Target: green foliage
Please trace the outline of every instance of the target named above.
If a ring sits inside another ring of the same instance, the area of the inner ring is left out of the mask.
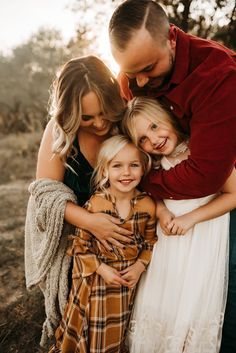
[[[61,35],[58,31],[41,28],[37,33],[33,35],[27,42],[15,48],[10,56],[0,56],[0,130],[5,133],[18,131],[19,132],[28,132],[42,129],[47,120],[47,107],[49,96],[49,92],[52,81],[55,76],[58,69],[65,61],[73,56],[85,54],[83,51],[88,42],[80,41],[79,36],[69,43],[67,47],[63,41]]]
[[[104,41],[103,34],[108,25],[109,19],[113,11],[122,1],[118,0],[96,0],[75,0],[71,8],[78,16],[77,35],[65,44],[59,31],[42,28],[25,43],[15,48],[9,56],[0,55],[0,131],[4,133],[13,132],[29,132],[42,129],[47,120],[47,106],[50,86],[58,68],[69,58],[84,55],[88,53],[98,53],[98,47],[99,41]],[[161,3],[165,6],[171,21],[179,26],[184,30],[205,38],[211,38],[220,41],[230,47],[236,49],[236,5],[234,0],[211,0],[207,1],[201,0],[162,0]]]
[[[159,2],[165,6],[172,23],[176,24],[186,32],[191,32],[191,33],[204,38],[219,40],[229,47],[234,48],[236,44],[235,37],[236,24],[235,21],[235,0],[211,0],[207,1],[201,0],[163,0]]]

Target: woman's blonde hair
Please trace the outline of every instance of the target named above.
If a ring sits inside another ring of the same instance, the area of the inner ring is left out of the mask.
[[[120,119],[120,113],[124,108],[124,102],[121,97],[119,85],[114,76],[105,64],[98,58],[94,56],[84,56],[86,57],[75,58],[70,60],[64,64],[53,83],[51,93],[49,114],[55,121],[53,137],[54,141],[52,146],[53,152],[59,155],[65,165],[67,158],[71,155],[73,143],[80,126],[82,112],[81,111],[81,101],[84,95],[92,91],[98,96],[104,116],[113,123],[117,123]]]
[[[102,145],[98,155],[96,167],[95,167],[92,178],[92,190],[99,191],[107,193],[107,189],[109,186],[109,181],[108,168],[111,162],[118,153],[127,145],[133,143],[127,136],[121,135],[116,135],[106,140]],[[137,148],[140,154],[140,158],[143,170],[143,175],[147,174],[151,167],[151,159],[149,155],[143,151]]]

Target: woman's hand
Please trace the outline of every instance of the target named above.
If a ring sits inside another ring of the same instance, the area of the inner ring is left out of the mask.
[[[115,246],[123,248],[125,246],[121,243],[129,243],[133,240],[129,237],[132,235],[132,232],[123,228],[122,229],[122,224],[119,219],[106,214],[100,213],[92,213],[89,215],[89,219],[90,219],[86,228],[89,231],[104,245],[106,249],[110,250],[112,249],[110,245],[111,244]]]
[[[117,270],[109,266],[104,263],[102,263],[98,268],[96,271],[98,275],[100,275],[108,285],[112,285],[117,287],[124,286],[128,286],[128,282],[123,279],[120,274]]]
[[[137,260],[134,264],[119,272],[121,274],[123,279],[127,281],[128,283],[127,287],[132,288],[137,284],[141,275],[145,270],[146,269],[144,265],[141,261]]]

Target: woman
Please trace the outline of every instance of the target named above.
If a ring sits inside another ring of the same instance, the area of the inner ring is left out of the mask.
[[[47,336],[52,336],[64,310],[68,294],[68,271],[70,267],[70,259],[66,256],[67,242],[67,235],[72,232],[70,225],[82,228],[92,233],[109,249],[109,242],[114,245],[123,246],[120,242],[129,242],[130,232],[120,227],[120,219],[107,215],[90,213],[81,207],[88,200],[90,192],[90,179],[101,143],[108,137],[115,132],[119,114],[124,107],[124,103],[120,95],[119,87],[110,70],[94,55],[70,60],[62,68],[52,87],[51,104],[51,118],[45,130],[39,151],[36,178],[29,188],[31,195],[28,206],[26,224],[25,262],[26,270],[26,284],[29,289],[38,283],[44,292],[45,300],[46,319],[41,342],[43,346]]]

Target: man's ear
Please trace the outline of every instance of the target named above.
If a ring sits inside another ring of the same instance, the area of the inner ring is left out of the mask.
[[[177,35],[177,31],[175,27],[173,25],[173,27],[171,26],[169,30],[169,38],[171,49],[174,49],[176,46]]]

